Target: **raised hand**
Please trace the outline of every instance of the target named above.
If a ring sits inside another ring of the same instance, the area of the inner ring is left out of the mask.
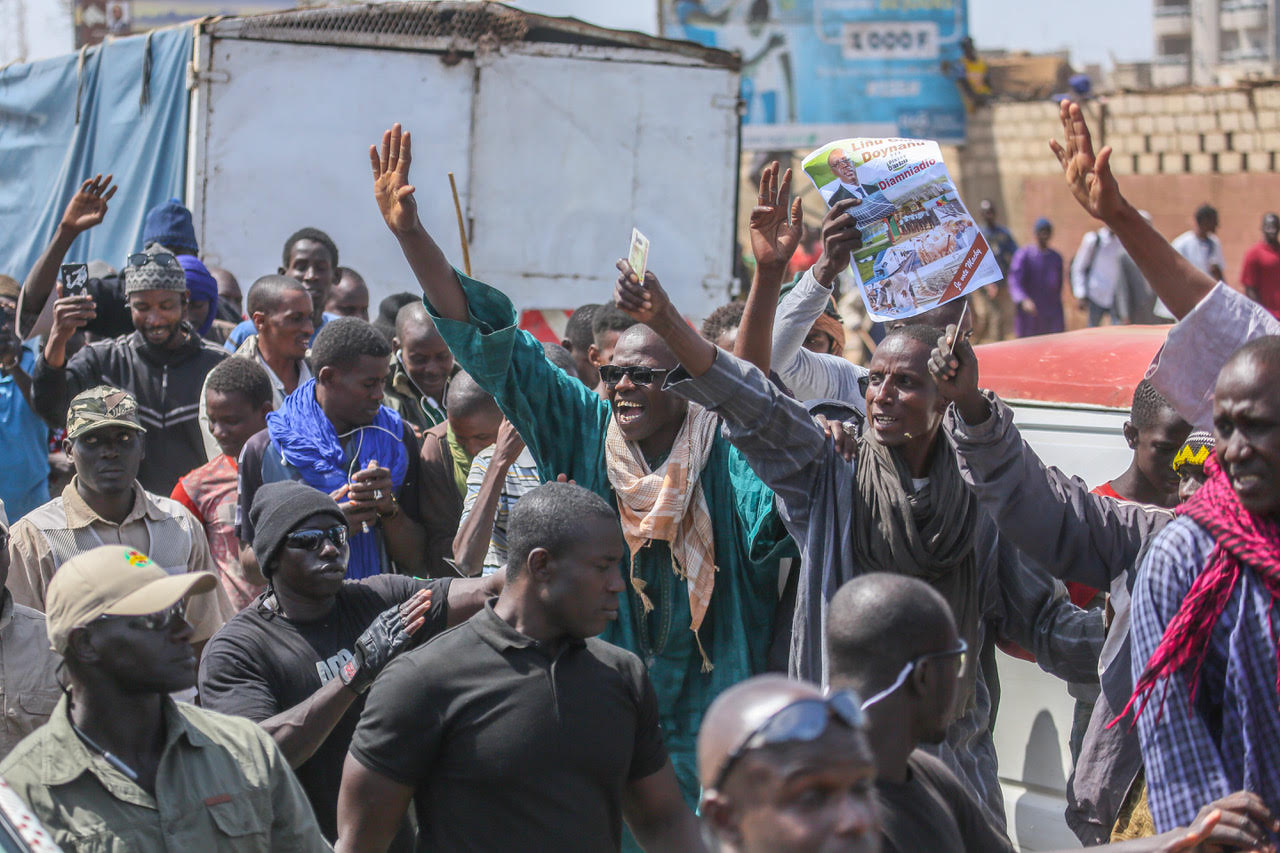
[[[105,178],[99,174],[92,179],[84,181],[65,209],[61,222],[60,227],[77,234],[96,226],[102,222],[108,209],[108,203],[119,187],[112,185],[113,174],[108,174]]]
[[[672,309],[670,300],[652,271],[646,271],[643,286],[627,259],[619,259],[616,265],[620,272],[615,286],[615,300],[617,307],[633,319],[652,327],[666,319],[668,314]]]
[[[832,206],[825,215],[821,225],[822,252],[814,267],[814,276],[824,287],[830,287],[838,274],[850,264],[853,252],[862,247],[861,232],[855,224],[854,216],[848,212],[859,203],[857,199],[845,199]]]
[[[380,154],[377,146],[370,146],[369,153],[374,179],[374,193],[382,216],[390,229],[397,234],[412,232],[420,226],[415,196],[415,187],[409,183],[409,172],[411,161],[411,135],[397,123],[383,134]]]
[[[757,264],[763,267],[785,267],[798,247],[802,233],[802,203],[800,198],[791,199],[790,192],[793,171],[788,168],[779,182],[778,175],[780,165],[774,160],[762,172],[757,203],[750,216],[749,222],[751,247]]]
[[[1108,145],[1095,155],[1091,135],[1078,103],[1064,99],[1060,105],[1060,117],[1066,141],[1065,147],[1056,140],[1050,140],[1049,145],[1063,169],[1068,187],[1081,207],[1093,217],[1106,222],[1121,212],[1126,204],[1108,164],[1113,150]]]
[[[525,444],[519,433],[509,420],[504,418],[500,425],[494,451],[492,464],[499,464],[509,466],[513,465],[525,448]]]
[[[963,336],[957,341],[958,330],[956,324],[950,324],[930,354],[929,369],[938,387],[939,393],[945,400],[955,403],[962,417],[967,423],[974,424],[984,421],[989,414],[989,407],[979,388],[978,360],[972,346],[968,343],[967,336]]]

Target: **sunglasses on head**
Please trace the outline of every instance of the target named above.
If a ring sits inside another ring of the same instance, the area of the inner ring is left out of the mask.
[[[631,366],[623,367],[615,365],[604,365],[599,368],[599,373],[602,380],[608,386],[616,386],[624,376],[629,377],[632,383],[637,386],[649,386],[655,378],[659,378],[671,372],[669,369],[663,369],[640,366]]]
[[[287,547],[308,551],[316,551],[320,549],[326,539],[340,548],[348,542],[348,530],[345,525],[339,524],[325,529],[305,529],[292,532],[286,536],[285,543]]]
[[[138,616],[125,616],[106,614],[98,617],[97,621],[124,619],[131,628],[150,631],[158,631],[167,629],[185,618],[185,601],[180,601],[170,607],[154,613]]]
[[[178,261],[174,255],[164,252],[158,252],[153,254],[149,254],[144,252],[139,252],[130,254],[127,259],[127,266],[138,268],[145,266],[148,263],[153,263],[160,267],[167,268],[178,265]]]
[[[798,700],[775,712],[749,734],[730,753],[721,767],[711,787],[718,789],[723,785],[733,765],[746,752],[770,745],[795,742],[811,742],[822,736],[833,718],[851,730],[861,730],[864,726],[864,717],[855,693],[844,689],[825,697]]]
[[[957,657],[957,677],[963,675],[967,669],[968,663],[968,648],[966,640],[960,639],[959,646],[955,649],[921,655],[907,663],[890,686],[876,694],[862,703],[861,708],[865,710],[888,697],[902,686],[912,671],[921,663],[929,660],[952,657]]]

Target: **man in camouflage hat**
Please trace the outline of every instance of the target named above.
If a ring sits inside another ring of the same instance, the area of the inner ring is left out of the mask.
[[[101,384],[74,397],[66,415],[68,434],[62,447],[75,468],[75,477],[59,496],[34,510],[12,526],[10,549],[12,563],[7,585],[17,603],[45,611],[48,584],[60,567],[75,555],[104,544],[126,545],[148,555],[170,574],[215,570],[203,529],[179,502],[148,492],[135,478],[145,457],[144,440],[147,430],[141,425],[136,398],[122,390]],[[234,611],[220,585],[210,594],[193,601],[187,617],[195,628],[192,642],[201,646]]]
[[[68,688],[47,723],[21,742],[0,765],[5,780],[35,814],[61,850],[109,849],[207,851],[329,851],[302,790],[270,736],[252,722],[172,701],[171,695],[193,687],[197,673],[191,612],[222,588],[212,575],[203,572],[173,576],[137,549],[112,544],[93,549],[68,561],[49,587],[46,642],[64,658]]]
[[[200,393],[206,374],[227,355],[222,349],[201,339],[185,320],[187,296],[185,275],[174,254],[156,245],[150,252],[130,254],[125,271],[125,291],[135,332],[115,339],[95,341],[68,359],[66,353],[68,340],[97,314],[93,299],[83,295],[63,295],[55,302],[53,326],[32,374],[32,396],[36,411],[52,426],[62,426],[69,398],[102,381],[130,392],[136,397],[140,422],[146,425],[146,453],[137,477],[148,491],[169,495],[180,476],[208,461],[198,417]]]

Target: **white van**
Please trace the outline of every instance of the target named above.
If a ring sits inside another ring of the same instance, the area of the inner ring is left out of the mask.
[[[1022,435],[1044,462],[1095,486],[1116,477],[1129,466],[1132,453],[1121,435],[1134,390],[1164,340],[1168,326],[1098,328],[978,346],[980,385],[999,394],[1012,408]],[[994,731],[1010,838],[1024,851],[1041,851],[1080,846],[1064,820],[1066,782],[1072,769],[1068,744],[1074,712],[1074,700],[1068,695],[1065,684],[1028,662],[1000,653],[1001,701]]]

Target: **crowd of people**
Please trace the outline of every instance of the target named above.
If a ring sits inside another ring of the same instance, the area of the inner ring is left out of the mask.
[[[1,776],[64,850],[315,850],[1012,851],[995,747],[1000,695],[997,647],[1033,660],[1076,697],[1066,820],[1082,843],[1122,851],[1273,850],[1280,824],[1280,687],[1274,606],[1280,591],[1280,326],[1269,310],[1280,220],[1269,213],[1241,276],[1248,296],[1226,287],[1210,209],[1172,246],[1126,201],[1075,104],[1063,102],[1064,144],[1052,144],[1074,199],[1102,224],[1070,273],[1093,320],[1139,316],[1112,273],[1127,264],[1174,323],[1148,377],[1137,384],[1123,437],[1133,452],[1130,467],[1093,487],[1040,461],[1000,397],[982,389],[972,334],[1010,321],[1020,335],[1061,330],[1064,269],[1047,220],[1036,223],[1036,245],[1018,248],[989,203],[979,209],[1008,287],[951,302],[886,330],[865,368],[846,358],[832,290],[861,241],[847,202],[833,207],[819,226],[820,251],[795,266],[804,228],[789,171],[767,166],[750,220],[751,292],[692,327],[655,274],[619,261],[616,289],[575,310],[558,345],[521,331],[509,296],[455,269],[418,216],[410,134],[395,124],[370,151],[375,200],[420,289],[383,299],[370,322],[369,288],[325,232],[305,227],[286,238],[280,265],[242,290],[230,272],[202,264],[190,213],[174,199],[153,209],[122,271],[94,261],[82,289],[57,280],[75,237],[103,221],[115,190],[111,174],[84,181],[27,280],[0,279],[0,580]]]

